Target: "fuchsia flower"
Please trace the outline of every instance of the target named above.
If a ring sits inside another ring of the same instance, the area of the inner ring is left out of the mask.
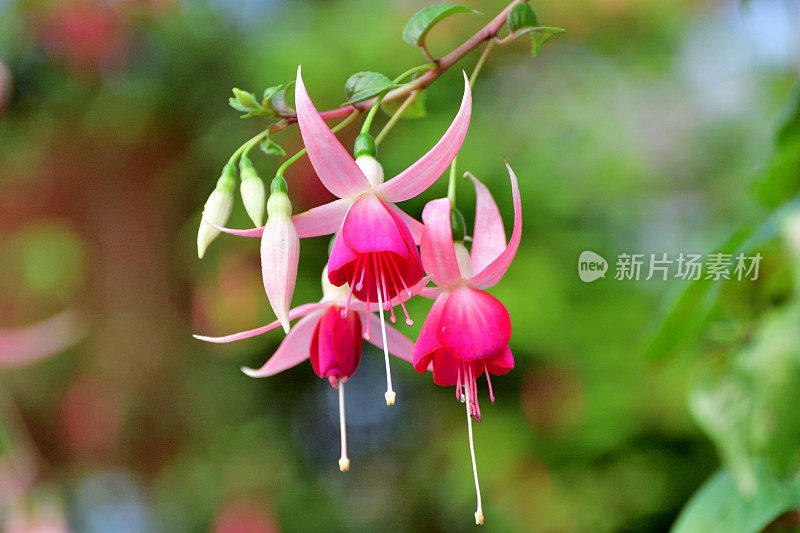
[[[355,302],[352,307],[354,313],[344,314],[343,307],[348,298],[349,290],[348,286],[334,287],[328,280],[327,271],[322,272],[323,297],[319,302],[300,305],[288,313],[289,320],[300,319],[289,332],[272,357],[259,369],[241,368],[249,377],[268,377],[295,366],[309,358],[313,369],[318,376],[328,379],[332,387],[339,389],[342,454],[339,463],[342,472],[350,468],[347,456],[344,410],[344,384],[355,372],[360,361],[362,349],[362,329],[376,328],[380,335],[363,336],[378,347],[384,346],[391,354],[411,363],[413,343],[392,327],[381,323],[376,315],[367,312],[366,307],[362,302]],[[281,323],[276,320],[268,325],[223,337],[193,336],[200,340],[217,343],[225,343],[257,336],[277,328]]]
[[[403,302],[414,294],[410,289],[421,281],[424,273],[416,245],[423,226],[393,204],[418,195],[432,185],[447,168],[460,149],[468,128],[471,112],[471,91],[466,75],[464,93],[459,111],[450,126],[433,148],[402,172],[384,183],[382,166],[373,157],[362,156],[354,160],[328,127],[311,101],[298,68],[295,95],[298,123],[310,161],[324,186],[340,199],[291,217],[299,238],[337,233],[328,263],[329,281],[337,286],[349,285],[350,291],[344,303],[344,315],[350,309],[352,296],[366,303],[367,313],[371,303],[377,303],[382,328],[384,310],[389,310],[391,322],[395,321],[392,300],[401,304],[408,325],[413,325]],[[384,347],[387,376],[386,403],[391,406],[396,399],[392,388],[387,346]],[[250,230],[221,230],[243,236],[261,236],[263,227]],[[406,297],[398,298],[402,290]]]
[[[470,445],[478,502],[475,521],[482,524],[483,518],[472,440],[471,418],[481,421],[477,393],[477,378],[485,372],[491,401],[495,402],[488,374],[502,375],[513,369],[514,361],[508,345],[511,332],[509,313],[501,302],[482,290],[497,284],[509,266],[517,250],[521,235],[521,204],[517,180],[511,168],[506,164],[510,177],[515,217],[511,241],[506,245],[504,228],[499,212],[487,188],[470,174],[476,190],[476,212],[471,254],[461,242],[454,243],[451,222],[451,204],[447,197],[429,202],[423,212],[424,228],[421,241],[421,258],[426,271],[438,286],[424,289],[419,294],[436,300],[423,325],[414,349],[413,364],[417,371],[424,372],[431,366],[435,383],[441,385],[456,385],[456,397],[466,403]]]

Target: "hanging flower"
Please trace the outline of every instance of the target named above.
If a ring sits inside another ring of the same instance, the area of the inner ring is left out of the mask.
[[[499,212],[487,188],[470,174],[476,190],[476,213],[471,252],[463,245],[463,234],[454,244],[450,199],[444,198],[429,202],[423,212],[424,228],[420,246],[424,268],[438,286],[424,289],[419,294],[436,299],[423,325],[414,349],[413,365],[420,373],[432,368],[434,383],[445,386],[456,385],[456,398],[466,402],[470,445],[478,502],[475,515],[477,524],[483,522],[479,488],[472,441],[472,418],[480,421],[481,416],[477,393],[477,378],[485,372],[491,401],[494,397],[489,376],[506,374],[514,367],[514,360],[508,345],[511,332],[510,317],[504,304],[483,290],[497,284],[509,266],[517,250],[521,235],[521,203],[516,176],[506,163],[510,177],[515,217],[511,241],[506,245],[504,228]]]
[[[362,336],[377,346],[386,346],[389,352],[410,363],[414,344],[392,327],[381,323],[377,316],[367,312],[366,307],[362,302],[354,302],[351,313],[344,315],[343,306],[348,296],[349,290],[347,286],[339,287],[333,286],[328,280],[327,269],[322,274],[323,298],[318,302],[301,305],[288,312],[289,320],[300,319],[289,332],[272,357],[260,369],[242,368],[243,372],[251,377],[268,377],[295,366],[309,358],[313,369],[318,376],[328,379],[332,387],[339,390],[342,454],[339,463],[342,472],[350,468],[347,456],[344,410],[344,384],[355,372],[360,361],[362,349]],[[257,336],[277,328],[281,323],[276,320],[268,325],[223,337],[211,337],[194,335],[195,339],[216,343],[225,343]],[[375,327],[379,335],[361,334],[364,329],[368,332]]]

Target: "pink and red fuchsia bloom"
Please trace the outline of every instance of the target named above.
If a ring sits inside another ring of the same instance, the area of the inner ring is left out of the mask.
[[[506,163],[510,177],[515,216],[512,236],[507,246],[501,217],[488,189],[470,174],[476,190],[476,212],[471,254],[461,242],[453,243],[453,230],[451,226],[451,202],[447,197],[429,202],[423,212],[424,229],[421,241],[422,260],[426,271],[438,286],[421,290],[420,295],[436,299],[425,321],[414,349],[413,362],[416,371],[425,372],[431,366],[435,383],[441,385],[456,385],[456,397],[466,403],[471,455],[477,496],[476,523],[484,522],[472,438],[472,418],[481,421],[477,392],[477,378],[485,372],[491,401],[495,402],[488,374],[502,375],[513,369],[514,361],[508,345],[511,333],[510,316],[500,301],[483,291],[499,282],[516,253],[521,238],[521,204],[516,175]]]
[[[342,471],[348,470],[350,462],[347,456],[345,423],[344,384],[355,372],[361,359],[362,347],[362,329],[376,328],[380,334],[376,336],[370,336],[369,341],[379,347],[384,345],[389,352],[410,363],[413,350],[413,343],[389,325],[380,325],[378,317],[367,312],[363,303],[355,302],[351,310],[356,311],[343,317],[342,311],[349,292],[347,285],[340,287],[332,286],[328,280],[327,271],[322,272],[323,298],[318,302],[301,305],[289,312],[289,320],[300,319],[289,332],[273,356],[260,369],[241,368],[249,377],[268,377],[293,367],[309,358],[313,369],[318,376],[329,379],[331,386],[339,390],[341,442],[341,455],[339,466]],[[277,328],[282,324],[277,320],[265,326],[222,337],[193,336],[200,340],[217,343],[225,343],[257,336]]]
[[[371,303],[377,303],[382,328],[384,310],[390,311],[390,320],[395,321],[392,301],[397,300],[403,309],[408,326],[413,324],[402,302],[416,294],[410,289],[422,280],[423,269],[416,245],[423,225],[396,207],[395,203],[413,198],[431,186],[447,168],[460,149],[468,129],[471,113],[471,89],[465,74],[465,88],[460,108],[450,126],[436,144],[423,156],[399,174],[384,183],[383,167],[371,156],[362,156],[354,160],[332,132],[311,102],[298,67],[295,92],[298,125],[311,163],[324,186],[339,199],[291,217],[298,237],[311,237],[336,233],[328,264],[329,280],[336,286],[350,285],[350,292],[343,306],[346,315],[353,297],[366,303],[367,313]],[[384,346],[387,382],[385,397],[388,406],[395,403],[387,347]],[[235,230],[219,228],[223,231],[243,236],[260,237],[265,229]],[[402,291],[405,297],[398,298]]]

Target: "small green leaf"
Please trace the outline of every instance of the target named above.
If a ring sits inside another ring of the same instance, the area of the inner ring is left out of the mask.
[[[740,492],[731,473],[727,470],[721,470],[712,476],[692,497],[680,514],[672,528],[670,533],[756,533],[761,531],[777,517],[790,510],[800,506],[800,476],[787,481],[776,480],[769,473],[768,469],[762,466],[756,469],[758,491],[749,496]]]
[[[286,154],[285,150],[281,146],[277,144],[269,138],[267,138],[260,142],[260,148],[264,153],[268,155],[272,155],[285,156]]]
[[[510,31],[515,32],[526,27],[534,27],[539,26],[538,20],[532,8],[526,3],[519,3],[514,6],[509,13],[507,19],[507,24]]]
[[[426,35],[434,25],[443,19],[456,14],[463,13],[467,13],[482,14],[479,12],[471,9],[465,6],[456,4],[440,4],[426,7],[420,10],[413,15],[403,30],[402,37],[405,42],[414,46],[423,46]]]
[[[234,97],[229,98],[229,105],[239,111],[246,113],[242,118],[259,115],[267,115],[272,113],[263,107],[256,99],[254,94],[237,88],[232,88]]]
[[[548,41],[553,35],[564,33],[566,30],[556,27],[534,26],[536,27],[524,27],[514,33],[518,36],[528,33],[532,33],[532,52],[534,56],[538,55],[539,51],[544,43]]]
[[[386,90],[400,86],[382,74],[374,72],[360,72],[351,76],[347,81],[345,85],[345,96],[347,99],[345,104],[357,103],[373,97]]]
[[[292,114],[295,112],[292,106],[289,105],[287,101],[287,91],[290,91],[294,86],[295,82],[292,81],[288,83],[277,87],[268,89],[269,93],[265,92],[265,105],[279,114],[284,115]]]
[[[426,116],[426,110],[425,106],[426,92],[421,91],[411,105],[407,107],[401,116],[402,119],[412,119],[421,118]],[[382,104],[381,109],[390,116],[394,115],[403,103],[403,99],[397,99],[386,102]]]

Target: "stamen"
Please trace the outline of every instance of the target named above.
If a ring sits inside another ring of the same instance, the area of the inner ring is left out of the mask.
[[[339,460],[339,467],[342,472],[348,471],[350,466],[350,461],[347,455],[346,428],[345,413],[344,382],[340,379],[338,382],[340,426],[341,440],[341,456]]]
[[[475,514],[475,520],[477,525],[482,525],[484,522],[484,518],[482,510],[481,497],[474,449],[472,423],[472,419],[470,411],[470,403],[466,401],[466,412],[467,418],[470,453],[477,497],[477,506]]]
[[[464,401],[464,398],[462,390],[462,369],[458,368],[457,373],[456,396],[457,401]]]
[[[370,315],[370,304],[368,300],[365,302],[366,308],[366,320],[367,326],[366,331],[363,335],[363,338],[368,341],[370,338],[370,322],[371,324]]]
[[[395,403],[396,393],[393,391],[390,366],[387,340],[383,310],[383,305],[381,291],[379,286],[377,286],[377,278],[376,280],[376,290],[378,294],[378,306],[380,318],[382,337],[383,335],[383,346],[385,361],[387,384],[387,390],[385,394],[385,398],[387,406],[391,406]],[[377,271],[377,258],[375,261],[376,269]]]
[[[345,306],[341,313],[341,318],[346,318],[348,313],[352,296],[354,290],[355,282],[355,278],[358,272],[358,267],[361,260],[361,255],[356,260],[355,268],[353,274],[350,284],[348,295]]]
[[[490,379],[490,375],[487,368],[485,362],[484,365],[484,370],[485,372],[488,385],[490,398],[490,402],[493,404],[495,401],[495,397],[494,397],[491,383]]]
[[[408,288],[400,272],[400,270],[397,266],[393,256],[389,254],[389,259],[391,262],[394,269],[397,273],[400,281],[403,287],[406,292],[408,297],[411,297],[412,295],[411,291]]]
[[[401,282],[404,288],[406,287],[405,283],[396,267],[394,261],[394,259],[390,254],[387,260],[387,264],[391,259],[392,267],[394,268],[389,268],[387,267],[395,292],[399,294],[396,278],[401,280]],[[414,322],[410,317],[404,303],[401,299],[399,303],[406,317],[405,323],[409,326],[413,326]],[[410,291],[406,288],[406,290],[410,295]],[[392,318],[392,323],[396,322]]]
[[[369,256],[365,257],[366,261],[367,264],[363,265],[361,265],[361,275],[357,284],[356,285],[356,290],[362,290],[363,286],[363,282],[366,271],[368,269],[369,263],[368,257]],[[356,272],[359,271],[357,267]]]

